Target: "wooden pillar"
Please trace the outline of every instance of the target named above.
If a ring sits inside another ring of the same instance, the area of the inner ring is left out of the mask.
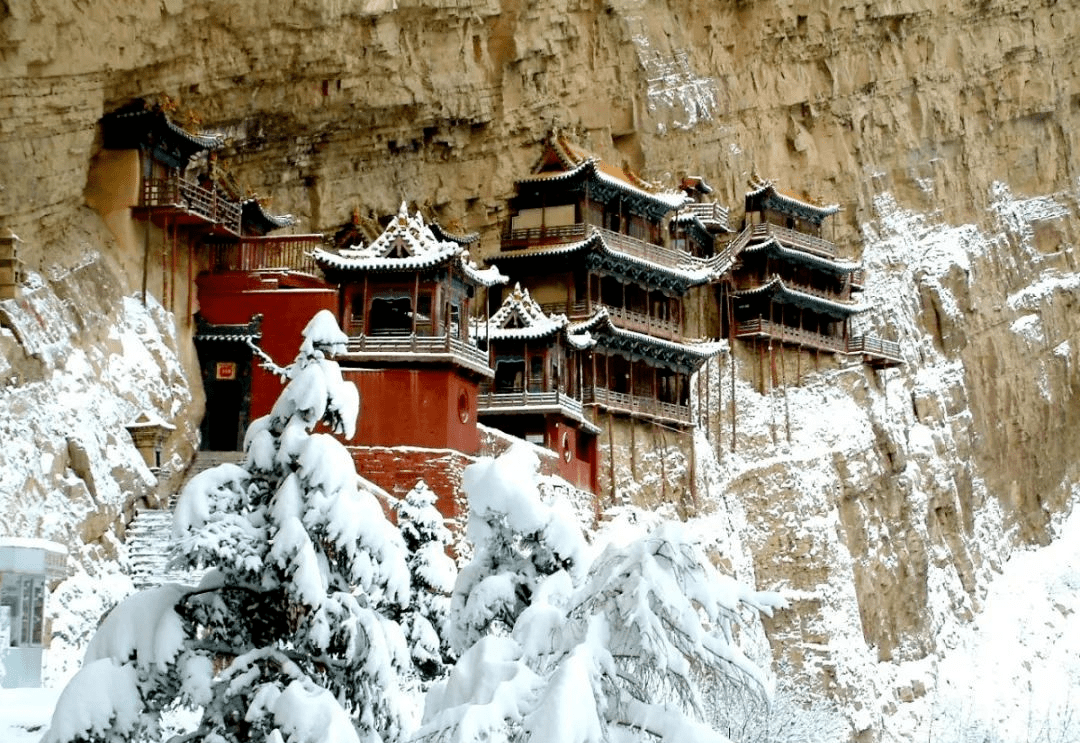
[[[412,295],[411,322],[411,335],[416,336],[416,319],[418,307],[419,277],[419,271],[414,275],[414,285]],[[435,317],[432,317],[432,333],[434,334]],[[433,315],[436,305],[433,297],[432,308]]]
[[[189,326],[193,323],[193,297],[195,288],[194,281],[194,269],[193,265],[194,259],[194,247],[189,240],[187,252],[187,284],[186,307],[186,321]]]
[[[363,279],[361,314],[361,322],[360,335],[366,335],[369,327],[368,286],[368,275],[365,271]]]

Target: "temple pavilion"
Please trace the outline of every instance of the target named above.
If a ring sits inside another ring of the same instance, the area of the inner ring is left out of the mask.
[[[474,331],[480,348],[488,351],[494,377],[481,383],[478,407],[480,422],[555,451],[560,457],[558,474],[582,489],[595,492],[597,488],[597,435],[601,430],[589,420],[583,405],[584,374],[592,355],[586,352],[596,344],[587,331],[575,332],[565,314],[549,314],[518,284],[506,297],[497,311],[486,320],[476,321]]]
[[[857,298],[863,287],[864,273],[859,263],[838,257],[835,244],[823,235],[823,222],[840,210],[837,206],[819,206],[778,191],[771,181],[758,182],[745,196],[745,219],[742,232],[724,249],[734,262],[731,269],[718,284],[725,334],[764,347],[775,344],[821,352],[862,355],[865,362],[873,366],[890,366],[902,363],[897,344],[867,336],[851,337],[850,318],[867,308]]]
[[[689,377],[706,359],[720,351],[715,344],[687,343],[684,338],[684,299],[691,288],[708,284],[712,278],[710,233],[697,216],[692,219],[699,227],[682,226],[674,232],[688,237],[683,243],[672,239],[672,216],[694,201],[686,192],[660,190],[628,171],[608,164],[557,136],[550,139],[530,176],[517,182],[511,205],[512,217],[495,260],[503,271],[525,288],[545,313],[566,315],[575,334],[588,332],[596,343],[582,356],[582,398],[585,405],[616,415],[683,428],[690,428]]]
[[[506,281],[496,268],[479,269],[460,242],[438,238],[419,213],[410,215],[404,204],[379,237],[368,245],[312,252],[315,261],[330,282],[339,287],[338,315],[343,330],[349,335],[348,353],[339,359],[345,374],[357,383],[363,404],[356,439],[366,444],[382,446],[407,445],[451,449],[469,454],[476,453],[480,444],[476,425],[478,384],[495,376],[487,356],[471,339],[469,318],[475,304],[483,308],[487,289]]]

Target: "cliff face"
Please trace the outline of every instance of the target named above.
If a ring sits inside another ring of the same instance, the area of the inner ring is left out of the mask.
[[[445,223],[484,233],[483,250],[494,251],[514,179],[529,169],[546,132],[561,127],[594,150],[661,180],[692,173],[706,176],[737,219],[746,182],[754,172],[817,201],[841,204],[834,235],[844,254],[866,261],[872,310],[859,319],[864,327],[901,341],[908,364],[887,373],[790,358],[784,368],[801,367],[802,387],[763,393],[752,384],[754,361],[737,349],[734,391],[727,366],[709,367],[709,447],[701,446],[696,466],[678,456],[660,477],[683,483],[691,466],[710,473],[694,497],[746,513],[746,537],[759,583],[789,586],[801,599],[773,628],[778,650],[793,666],[843,699],[858,726],[874,736],[913,688],[871,668],[883,660],[898,668],[936,651],[945,630],[975,613],[992,570],[1019,544],[1048,542],[1080,479],[1080,375],[1077,255],[1080,113],[1080,4],[1010,0],[788,2],[609,0],[449,0],[145,1],[8,0],[0,6],[0,224],[23,237],[22,255],[32,269],[65,272],[84,265],[81,236],[94,235],[98,267],[121,296],[139,288],[139,260],[121,252],[85,203],[90,163],[100,147],[99,116],[137,96],[169,95],[184,115],[233,138],[224,160],[240,182],[314,230],[332,230],[355,210],[376,218],[408,198]],[[657,457],[642,456],[613,474],[617,480],[656,478]],[[736,451],[725,437],[735,397]]]

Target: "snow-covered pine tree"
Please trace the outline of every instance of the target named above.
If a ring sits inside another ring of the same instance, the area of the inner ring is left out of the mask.
[[[245,466],[222,465],[191,478],[178,500],[174,525],[182,562],[212,568],[198,588],[169,585],[127,598],[107,616],[89,648],[85,664],[61,695],[45,743],[160,741],[159,714],[171,705],[183,704],[203,709],[197,730],[178,739],[203,742],[336,743],[395,741],[403,737],[398,676],[410,661],[401,628],[387,616],[408,604],[409,580],[403,541],[374,496],[361,487],[348,451],[330,434],[312,432],[320,422],[351,439],[359,407],[358,393],[328,357],[343,349],[346,339],[330,313],[323,311],[308,324],[298,358],[287,370],[288,384],[270,414],[253,422],[247,433]]]
[[[412,589],[409,605],[400,619],[417,673],[424,684],[443,675],[446,667],[456,659],[446,639],[451,594],[457,577],[457,567],[446,551],[452,536],[443,516],[436,506],[436,494],[420,479],[405,497],[395,505],[399,527],[408,553],[407,562],[410,572]]]
[[[580,529],[567,511],[541,502],[536,487],[538,463],[532,451],[518,446],[496,460],[484,460],[466,470],[464,488],[470,503],[468,531],[476,549],[474,560],[462,570],[452,601],[452,637],[463,654],[445,682],[431,687],[418,740],[469,743],[477,741],[586,743],[644,741],[717,743],[727,739],[708,725],[707,696],[724,686],[718,680],[747,687],[767,697],[772,679],[741,650],[738,626],[758,613],[769,614],[786,603],[776,593],[756,591],[718,572],[680,524],[666,523],[624,547],[608,546],[590,564]]]

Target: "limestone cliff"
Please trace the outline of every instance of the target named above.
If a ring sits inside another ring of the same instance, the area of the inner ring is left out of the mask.
[[[88,172],[100,145],[99,116],[137,96],[170,96],[181,114],[231,137],[223,159],[241,183],[314,230],[331,230],[357,209],[370,218],[391,212],[404,197],[444,222],[483,232],[483,250],[493,251],[514,180],[530,167],[541,138],[554,127],[566,130],[595,150],[661,181],[690,173],[704,175],[737,217],[747,179],[756,172],[818,201],[842,205],[835,236],[846,254],[866,261],[872,310],[860,319],[865,326],[902,343],[907,366],[880,374],[826,360],[816,369],[792,357],[802,385],[764,392],[753,384],[754,361],[735,348],[736,373],[716,362],[701,385],[709,388],[693,506],[743,513],[746,545],[759,583],[788,587],[797,609],[776,621],[772,638],[786,665],[842,700],[857,730],[869,739],[882,737],[917,687],[887,672],[936,653],[947,629],[976,612],[993,569],[1018,545],[1047,542],[1080,483],[1080,321],[1075,243],[1080,217],[1080,57],[1080,3],[1020,0],[763,1],[718,0],[373,0],[69,2],[65,0],[6,0],[0,8],[0,225],[18,232],[29,268],[44,274],[87,270],[82,236],[94,235],[96,268],[121,297],[139,289],[138,261],[122,252],[86,204]],[[688,459],[642,456],[612,477],[685,482]],[[732,399],[736,418],[734,454],[729,443]]]

